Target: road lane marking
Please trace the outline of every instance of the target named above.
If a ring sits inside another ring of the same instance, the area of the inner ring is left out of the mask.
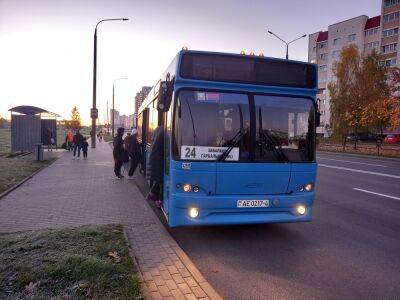
[[[375,192],[362,189],[356,188],[352,188],[355,190],[367,193],[376,195],[384,197],[393,199],[398,200],[400,200],[400,198],[398,197],[393,196],[379,193]]]
[[[352,172],[361,173],[367,174],[380,176],[393,178],[400,179],[400,176],[398,175],[389,174],[376,172],[369,171],[356,169],[349,168],[322,164],[318,164],[318,166],[335,169],[344,170]]]
[[[346,162],[356,164],[368,165],[373,166],[386,167],[388,166],[378,164],[368,163],[359,162],[346,160],[334,159],[328,158],[324,158],[321,157],[317,159],[324,160],[328,160],[342,162]]]

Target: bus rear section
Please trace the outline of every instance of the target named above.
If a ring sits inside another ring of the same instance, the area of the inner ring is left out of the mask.
[[[281,95],[237,90],[233,92],[207,89],[189,89],[177,90],[173,109],[174,119],[172,138],[172,153],[170,169],[168,216],[170,226],[212,225],[291,222],[310,221],[312,216],[312,208],[316,175],[315,150],[315,106],[312,98],[298,95]]]

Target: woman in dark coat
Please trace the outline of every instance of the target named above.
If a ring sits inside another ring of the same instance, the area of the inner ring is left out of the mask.
[[[122,178],[121,171],[122,166],[125,154],[124,152],[125,152],[123,145],[123,139],[122,139],[124,132],[124,127],[123,129],[122,127],[117,129],[117,134],[114,138],[113,143],[113,155],[115,164],[114,167],[114,172],[117,177],[118,178]]]
[[[161,208],[162,204],[162,188],[163,178],[164,156],[164,132],[162,126],[158,126],[154,132],[154,136],[153,143],[149,157],[149,161],[148,168],[146,174],[147,179],[149,179],[151,184],[149,193],[146,199],[155,201],[156,206]]]

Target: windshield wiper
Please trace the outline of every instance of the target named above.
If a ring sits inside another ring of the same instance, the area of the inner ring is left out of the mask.
[[[272,146],[272,148],[276,154],[277,154],[281,161],[286,163],[290,161],[288,160],[287,156],[284,153],[282,149],[278,144],[275,139],[275,138],[265,132],[260,130],[259,132],[260,134],[264,139],[269,141]]]
[[[218,161],[223,161],[227,158],[229,154],[232,150],[235,147],[245,134],[245,131],[242,127],[229,142],[230,146],[221,154],[217,160]]]

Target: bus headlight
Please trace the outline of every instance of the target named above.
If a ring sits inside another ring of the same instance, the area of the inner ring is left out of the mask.
[[[188,213],[191,218],[195,218],[199,215],[199,211],[198,208],[193,208],[195,207],[191,208],[190,208]]]
[[[307,209],[306,208],[304,205],[299,205],[297,206],[296,207],[296,213],[300,215],[302,215],[306,214]]]
[[[314,186],[314,184],[313,183],[310,183],[306,184],[300,187],[300,191],[305,191],[309,192],[313,190]]]
[[[183,191],[186,192],[190,192],[192,188],[190,184],[187,183],[183,185]]]

